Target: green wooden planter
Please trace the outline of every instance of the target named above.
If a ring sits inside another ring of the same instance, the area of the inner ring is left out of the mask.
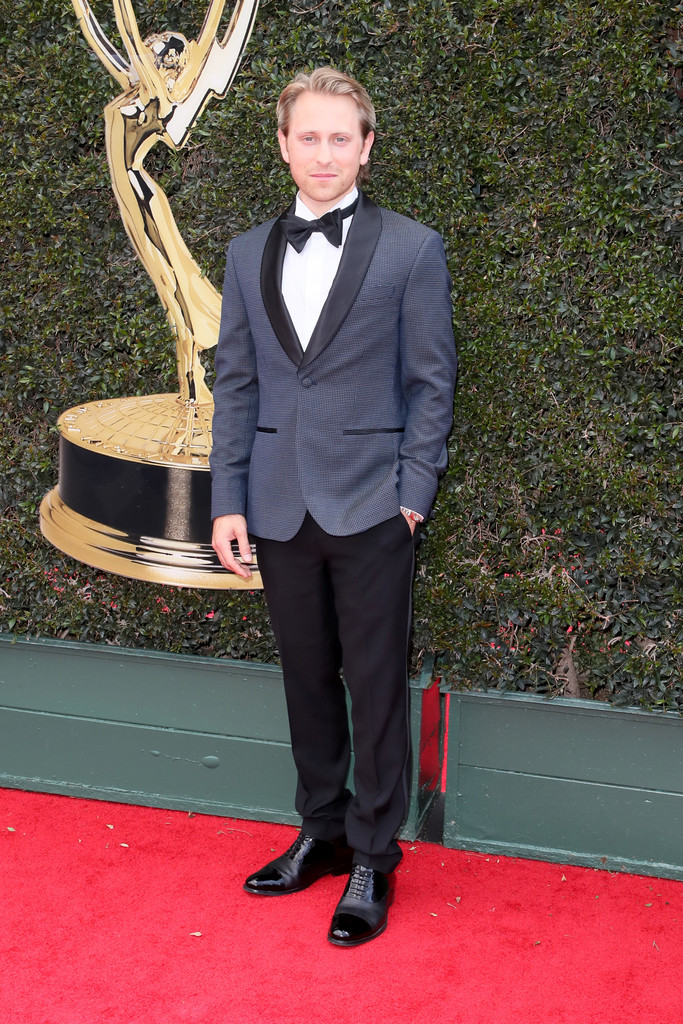
[[[299,821],[293,807],[295,772],[291,756],[281,672],[277,666],[238,661],[180,656],[97,645],[0,637],[0,786],[286,823]],[[411,729],[415,755],[411,802],[402,837],[414,840],[438,793],[442,756],[442,697],[427,665],[420,678],[411,682]]]
[[[610,707],[590,701],[556,698],[549,700],[526,695],[461,692],[449,694],[447,776],[444,827],[445,846],[683,879],[683,717]]]

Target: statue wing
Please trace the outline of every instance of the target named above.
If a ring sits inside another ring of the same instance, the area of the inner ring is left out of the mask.
[[[223,97],[233,81],[253,27],[258,7],[258,0],[237,0],[231,20],[221,43],[214,38],[225,0],[213,0],[196,45],[194,64],[196,70],[191,85],[185,89],[185,98],[175,104],[172,115],[165,124],[167,133],[177,148],[182,147],[191,126],[213,96]]]
[[[72,0],[73,5],[83,34],[90,47],[107,69],[123,88],[127,89],[138,82],[139,76],[133,67],[121,55],[106,36],[94,15],[87,0]]]

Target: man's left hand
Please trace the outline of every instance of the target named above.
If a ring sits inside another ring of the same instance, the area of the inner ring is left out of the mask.
[[[412,534],[414,534],[417,523],[403,512],[401,513],[408,524],[410,528]]]

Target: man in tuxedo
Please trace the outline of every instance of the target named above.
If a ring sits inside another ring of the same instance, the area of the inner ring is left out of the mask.
[[[436,232],[374,204],[356,186],[366,178],[375,125],[374,107],[365,89],[347,75],[321,67],[309,75],[300,74],[283,92],[278,103],[278,139],[299,193],[286,213],[235,238],[228,248],[216,369],[212,452],[214,548],[226,568],[248,579],[251,554],[247,530],[255,538],[258,561],[283,670],[293,754],[298,774],[296,807],[302,818],[301,832],[291,848],[246,879],[245,890],[257,896],[300,892],[325,874],[350,874],[327,936],[338,946],[357,946],[384,931],[400,849],[395,837],[407,809],[410,753],[407,668],[416,527],[430,513],[439,475],[446,467],[446,439],[451,425],[456,366],[448,274],[442,240]],[[354,756],[353,794],[346,788],[351,746],[342,671],[350,694]]]

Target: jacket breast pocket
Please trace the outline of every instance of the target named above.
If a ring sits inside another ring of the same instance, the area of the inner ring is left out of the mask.
[[[391,299],[394,295],[396,290],[395,285],[391,283],[384,284],[370,285],[363,289],[361,294],[363,298],[377,302],[381,302]]]

